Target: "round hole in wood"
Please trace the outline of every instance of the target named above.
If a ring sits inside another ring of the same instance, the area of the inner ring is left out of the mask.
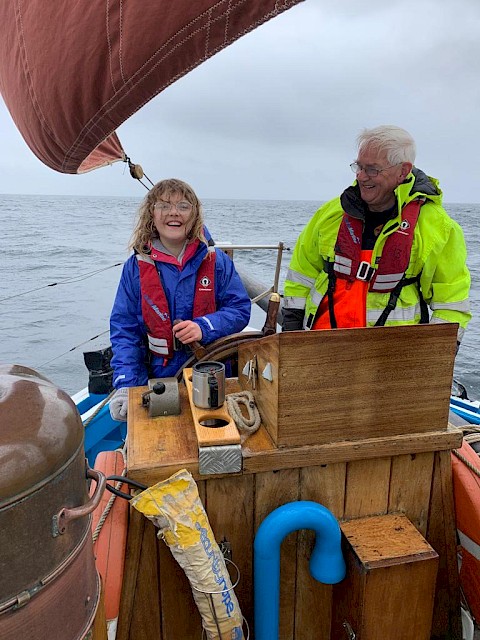
[[[204,427],[213,428],[218,428],[225,427],[230,423],[226,420],[221,418],[203,418],[199,420],[199,424]]]

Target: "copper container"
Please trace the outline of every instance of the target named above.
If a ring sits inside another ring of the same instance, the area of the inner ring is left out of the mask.
[[[105,476],[86,467],[83,443],[83,425],[72,399],[48,380],[32,370],[18,365],[0,365],[0,639],[12,640],[27,636],[31,640],[74,640],[85,636],[95,616],[100,592],[99,578],[95,568],[91,531],[91,513],[98,504],[105,486]],[[91,499],[88,494],[88,478],[94,478],[98,485]]]

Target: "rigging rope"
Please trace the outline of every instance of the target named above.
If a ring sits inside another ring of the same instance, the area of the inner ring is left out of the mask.
[[[473,465],[470,461],[461,454],[460,454],[458,450],[453,449],[452,452],[455,456],[459,459],[473,472],[478,476],[480,477],[480,470]]]
[[[9,296],[0,299],[0,302],[3,302],[12,299],[35,292],[51,287],[59,285],[66,285],[76,283],[82,281],[91,277],[97,274],[119,266],[123,266],[123,262],[119,262],[109,266],[89,272],[68,278],[64,280],[47,284],[42,286],[25,291]]]
[[[478,442],[480,439],[480,427],[470,424],[463,429],[464,434],[464,438],[468,443],[473,442]],[[475,474],[480,477],[480,469],[476,467],[466,458],[458,451],[460,450],[453,449],[452,453],[460,460]]]
[[[66,351],[45,362],[41,364],[35,365],[36,369],[42,367],[64,356],[82,346],[108,333],[109,333],[109,329],[104,331],[80,343]]]
[[[88,417],[83,423],[84,429],[89,424],[98,414],[105,405],[106,405],[116,392],[116,389],[113,389],[110,393],[105,399],[101,401],[91,416]]]

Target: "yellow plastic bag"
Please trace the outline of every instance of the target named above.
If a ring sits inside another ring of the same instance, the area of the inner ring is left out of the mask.
[[[158,537],[162,537],[190,581],[194,598],[202,619],[202,624],[208,640],[243,640],[242,616],[222,554],[214,537],[195,482],[191,474],[185,470],[181,470],[169,478],[145,490],[131,499],[130,503],[150,520],[159,528]]]

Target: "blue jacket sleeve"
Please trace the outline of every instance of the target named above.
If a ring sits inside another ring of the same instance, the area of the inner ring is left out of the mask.
[[[125,262],[117,291],[110,318],[110,336],[113,353],[111,363],[114,370],[113,383],[115,388],[146,385],[148,381],[148,376],[146,364],[147,350],[145,342],[145,330],[142,318],[139,273],[137,262],[134,255]]]
[[[216,312],[194,319],[199,325],[202,331],[202,343],[207,344],[227,335],[239,332],[246,327],[250,319],[251,309],[251,302],[243,284],[230,258],[222,251],[217,249],[215,269],[215,283],[217,308]]]

